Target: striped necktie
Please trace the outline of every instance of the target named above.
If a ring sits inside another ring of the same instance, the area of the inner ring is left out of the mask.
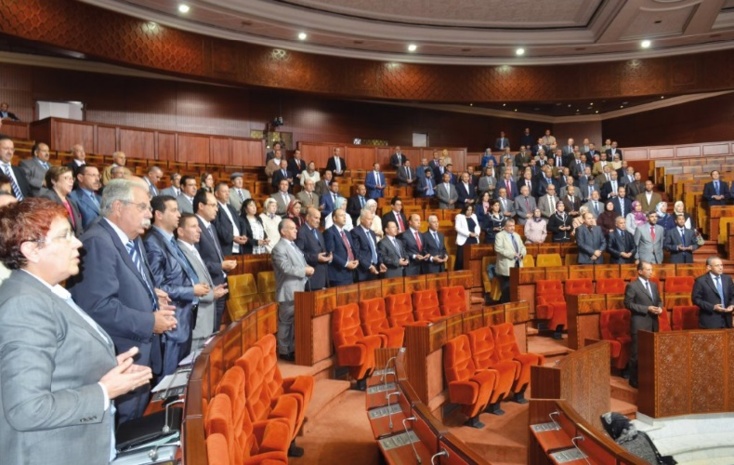
[[[126,244],[127,251],[132,261],[136,267],[145,285],[153,304],[153,309],[157,308],[157,298],[146,273],[142,258],[134,241],[130,240]]]

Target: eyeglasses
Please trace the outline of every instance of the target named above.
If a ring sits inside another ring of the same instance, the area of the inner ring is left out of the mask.
[[[62,234],[52,237],[48,238],[42,238],[31,242],[40,243],[45,243],[52,242],[56,240],[64,240],[70,244],[75,237],[74,231],[70,229],[66,229]]]
[[[129,201],[125,201],[123,200],[122,202],[127,205],[132,205],[136,206],[139,211],[142,212],[146,211],[151,212],[153,211],[153,208],[148,204],[144,202],[138,203],[133,202]]]

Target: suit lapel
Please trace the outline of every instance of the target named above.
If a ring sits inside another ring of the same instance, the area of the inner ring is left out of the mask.
[[[121,241],[115,230],[105,221],[100,221],[101,226],[106,229],[112,238],[113,243],[118,252],[121,256],[123,261],[130,270],[138,279],[143,287],[147,289],[147,286],[143,279],[143,277],[133,262],[129,254],[125,245]],[[143,259],[145,253],[141,245],[136,239],[135,243],[139,246],[139,252],[141,255],[141,259]],[[147,273],[147,266],[144,267]],[[153,283],[152,279],[150,282]],[[143,263],[148,263],[144,261]]]

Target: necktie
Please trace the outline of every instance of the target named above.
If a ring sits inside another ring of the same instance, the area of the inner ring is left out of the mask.
[[[405,170],[407,175],[408,181],[410,181],[412,180],[411,175],[410,169],[406,167]]]
[[[655,233],[655,229],[654,226],[650,226],[650,232],[651,238],[654,243],[656,235]]]
[[[343,230],[341,232],[341,238],[347,251],[348,260],[353,262],[354,258],[354,257],[351,246]]]
[[[506,187],[508,198],[511,198],[511,184],[509,180],[506,180]]]
[[[241,189],[236,189],[238,195],[241,201],[245,201],[244,196]]]
[[[595,202],[593,202],[595,214],[597,217],[599,214],[598,204],[595,200]]]
[[[336,193],[332,193],[332,195],[334,207],[336,207],[337,195]]]
[[[399,232],[403,232],[405,230],[404,225],[402,219],[402,215],[400,214],[394,214],[395,218],[396,217],[398,224]]]
[[[530,211],[529,198],[527,197],[525,197],[526,209],[529,213]]]
[[[144,267],[142,259],[139,253],[136,245],[134,241],[131,240],[126,243],[126,248],[129,255],[133,263],[141,276],[147,290],[149,294],[149,297],[152,301],[153,308],[157,308],[157,300],[153,289],[149,281],[146,273]]]
[[[378,186],[380,185],[380,181],[379,179],[378,172],[374,172],[375,181],[375,185]]]
[[[420,252],[422,252],[422,244],[421,240],[417,231],[414,231],[414,236],[419,253]]]
[[[361,207],[364,208],[365,204],[365,202],[364,197],[360,196],[359,195],[360,203]]]
[[[722,306],[726,306],[721,279],[721,277],[716,275],[715,279],[716,287],[720,298],[721,304]]]
[[[655,299],[654,298],[649,281],[646,281],[645,284],[646,289],[651,298],[651,299]]]
[[[287,178],[287,175],[285,170],[281,170],[281,172],[283,176],[283,178]]]
[[[511,241],[514,248],[516,254],[520,252],[519,251],[518,245],[515,239],[514,234],[510,234]]]
[[[93,192],[89,191],[88,194],[89,197],[98,210],[99,210],[100,204],[96,196]]]
[[[48,170],[49,168],[49,167],[48,163],[44,161],[40,161],[41,164],[44,169]]]
[[[310,230],[312,231],[314,236],[316,240],[316,241],[320,243],[317,229],[313,228]]]
[[[716,194],[719,195],[719,181],[715,181],[714,183]]]
[[[502,207],[503,212],[504,211],[506,211],[506,205],[505,200],[504,198],[500,198]]]
[[[18,201],[22,201],[24,198],[19,186],[16,181],[15,177],[12,175],[11,168],[9,164],[3,164],[2,167],[3,171],[10,180],[12,189],[14,195]]]
[[[532,191],[532,185],[530,180],[528,180],[527,183],[528,188],[531,193]]]
[[[440,244],[438,236],[436,232],[434,231],[433,230],[432,235],[433,236],[435,243],[436,241],[436,245],[440,248]]]
[[[196,284],[199,282],[198,277],[196,273],[193,269],[178,245],[175,238],[171,236],[170,242],[171,246],[176,254],[178,259],[188,276],[191,277],[192,284]]]
[[[223,261],[223,256],[218,239],[217,238],[213,231],[213,229],[211,223],[206,228],[210,235],[213,241],[220,261]]]
[[[374,240],[369,230],[365,230],[367,231],[363,231],[368,238],[369,243],[371,251],[371,262],[372,264],[376,264],[378,263],[378,259]]]

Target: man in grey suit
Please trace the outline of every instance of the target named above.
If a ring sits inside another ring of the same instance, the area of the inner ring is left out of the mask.
[[[296,198],[289,194],[288,189],[290,188],[290,184],[287,179],[282,179],[278,185],[278,191],[270,196],[275,199],[277,203],[277,207],[276,214],[282,217],[285,217],[287,213],[287,209],[291,201]]]
[[[165,188],[160,191],[160,195],[168,195],[177,198],[181,193],[181,182],[182,176],[178,173],[171,173],[170,176],[171,184],[169,187]]]
[[[278,225],[281,238],[273,249],[272,254],[272,260],[276,281],[276,299],[279,303],[278,318],[278,329],[277,333],[279,358],[289,361],[295,361],[294,321],[294,293],[304,291],[305,284],[310,276],[314,274],[315,269],[307,264],[304,255],[298,248],[295,242],[298,230],[294,222],[286,218]]]
[[[49,161],[50,153],[48,145],[44,143],[37,142],[32,149],[33,158],[25,159],[20,163],[20,167],[24,174],[31,188],[31,196],[38,197],[42,188],[45,187],[44,182],[46,173],[50,166]]]
[[[527,185],[523,185],[520,189],[520,195],[515,198],[514,207],[516,214],[517,224],[523,225],[533,216],[534,212],[537,207],[535,198],[531,196]]]
[[[602,253],[606,250],[606,240],[600,226],[595,226],[595,221],[594,216],[589,212],[584,213],[584,224],[578,227],[576,231],[576,235],[578,250],[578,264],[604,264]]]
[[[599,191],[593,191],[591,197],[584,205],[591,214],[596,218],[604,211],[605,207],[600,199],[600,195]]]
[[[86,164],[79,167],[77,178],[77,188],[72,191],[69,195],[76,203],[82,218],[82,225],[84,230],[87,230],[100,215],[101,196],[96,193],[101,186],[99,170],[94,166]]]
[[[163,172],[158,166],[152,165],[154,166],[149,166],[146,175],[142,178],[148,186],[150,196],[153,197],[160,195],[160,191],[158,188],[158,184],[163,176]]]
[[[314,188],[315,184],[313,180],[307,178],[304,182],[304,188],[296,195],[297,199],[301,202],[302,206],[302,211],[308,211],[308,208],[315,207],[313,208],[319,209],[320,205],[320,199],[318,195],[314,192]]]
[[[233,207],[238,214],[241,212],[242,203],[251,197],[251,193],[248,189],[244,188],[243,177],[242,173],[237,172],[232,174],[230,178],[232,185],[229,191],[229,205]]]
[[[193,200],[197,190],[197,182],[194,176],[186,175],[181,178],[181,194],[176,199],[181,213],[194,213],[193,206]]]
[[[653,274],[652,265],[642,259],[637,265],[638,279],[632,281],[626,286],[624,304],[631,313],[631,341],[629,366],[629,385],[638,388],[638,372],[637,368],[638,354],[638,330],[657,332],[659,328],[659,315],[664,311],[661,298],[656,283],[649,281]]]
[[[404,166],[396,167],[398,181],[400,186],[415,186],[418,179],[415,170],[411,166],[410,160],[406,159],[403,165]]]
[[[214,285],[211,276],[196,247],[201,237],[201,229],[195,215],[185,213],[181,215],[177,230],[178,244],[197,275],[199,282],[207,285],[209,289],[208,293],[199,297],[199,306],[192,334],[192,350],[197,350],[217,328],[215,302],[228,293],[225,284]]]
[[[452,209],[456,208],[456,203],[458,199],[458,193],[454,185],[450,183],[451,175],[447,172],[443,174],[442,181],[435,189],[436,191],[436,196],[439,200],[439,209]]]
[[[546,194],[541,197],[538,201],[538,208],[540,209],[542,217],[547,220],[555,213],[556,209],[556,205],[560,198],[556,194],[555,186],[552,184],[548,184],[546,188]]]
[[[384,274],[384,278],[388,278],[403,277],[405,268],[409,263],[408,255],[400,240],[396,239],[397,231],[397,224],[393,221],[389,221],[383,228],[386,236],[378,243],[378,247],[383,263],[387,269]]]
[[[663,246],[665,235],[665,231],[663,227],[657,224],[658,217],[656,212],[652,211],[647,214],[648,221],[648,225],[642,225],[637,227],[634,234],[634,238],[637,249],[637,253],[636,258],[640,261],[644,261],[649,263],[658,264],[663,263]]]

